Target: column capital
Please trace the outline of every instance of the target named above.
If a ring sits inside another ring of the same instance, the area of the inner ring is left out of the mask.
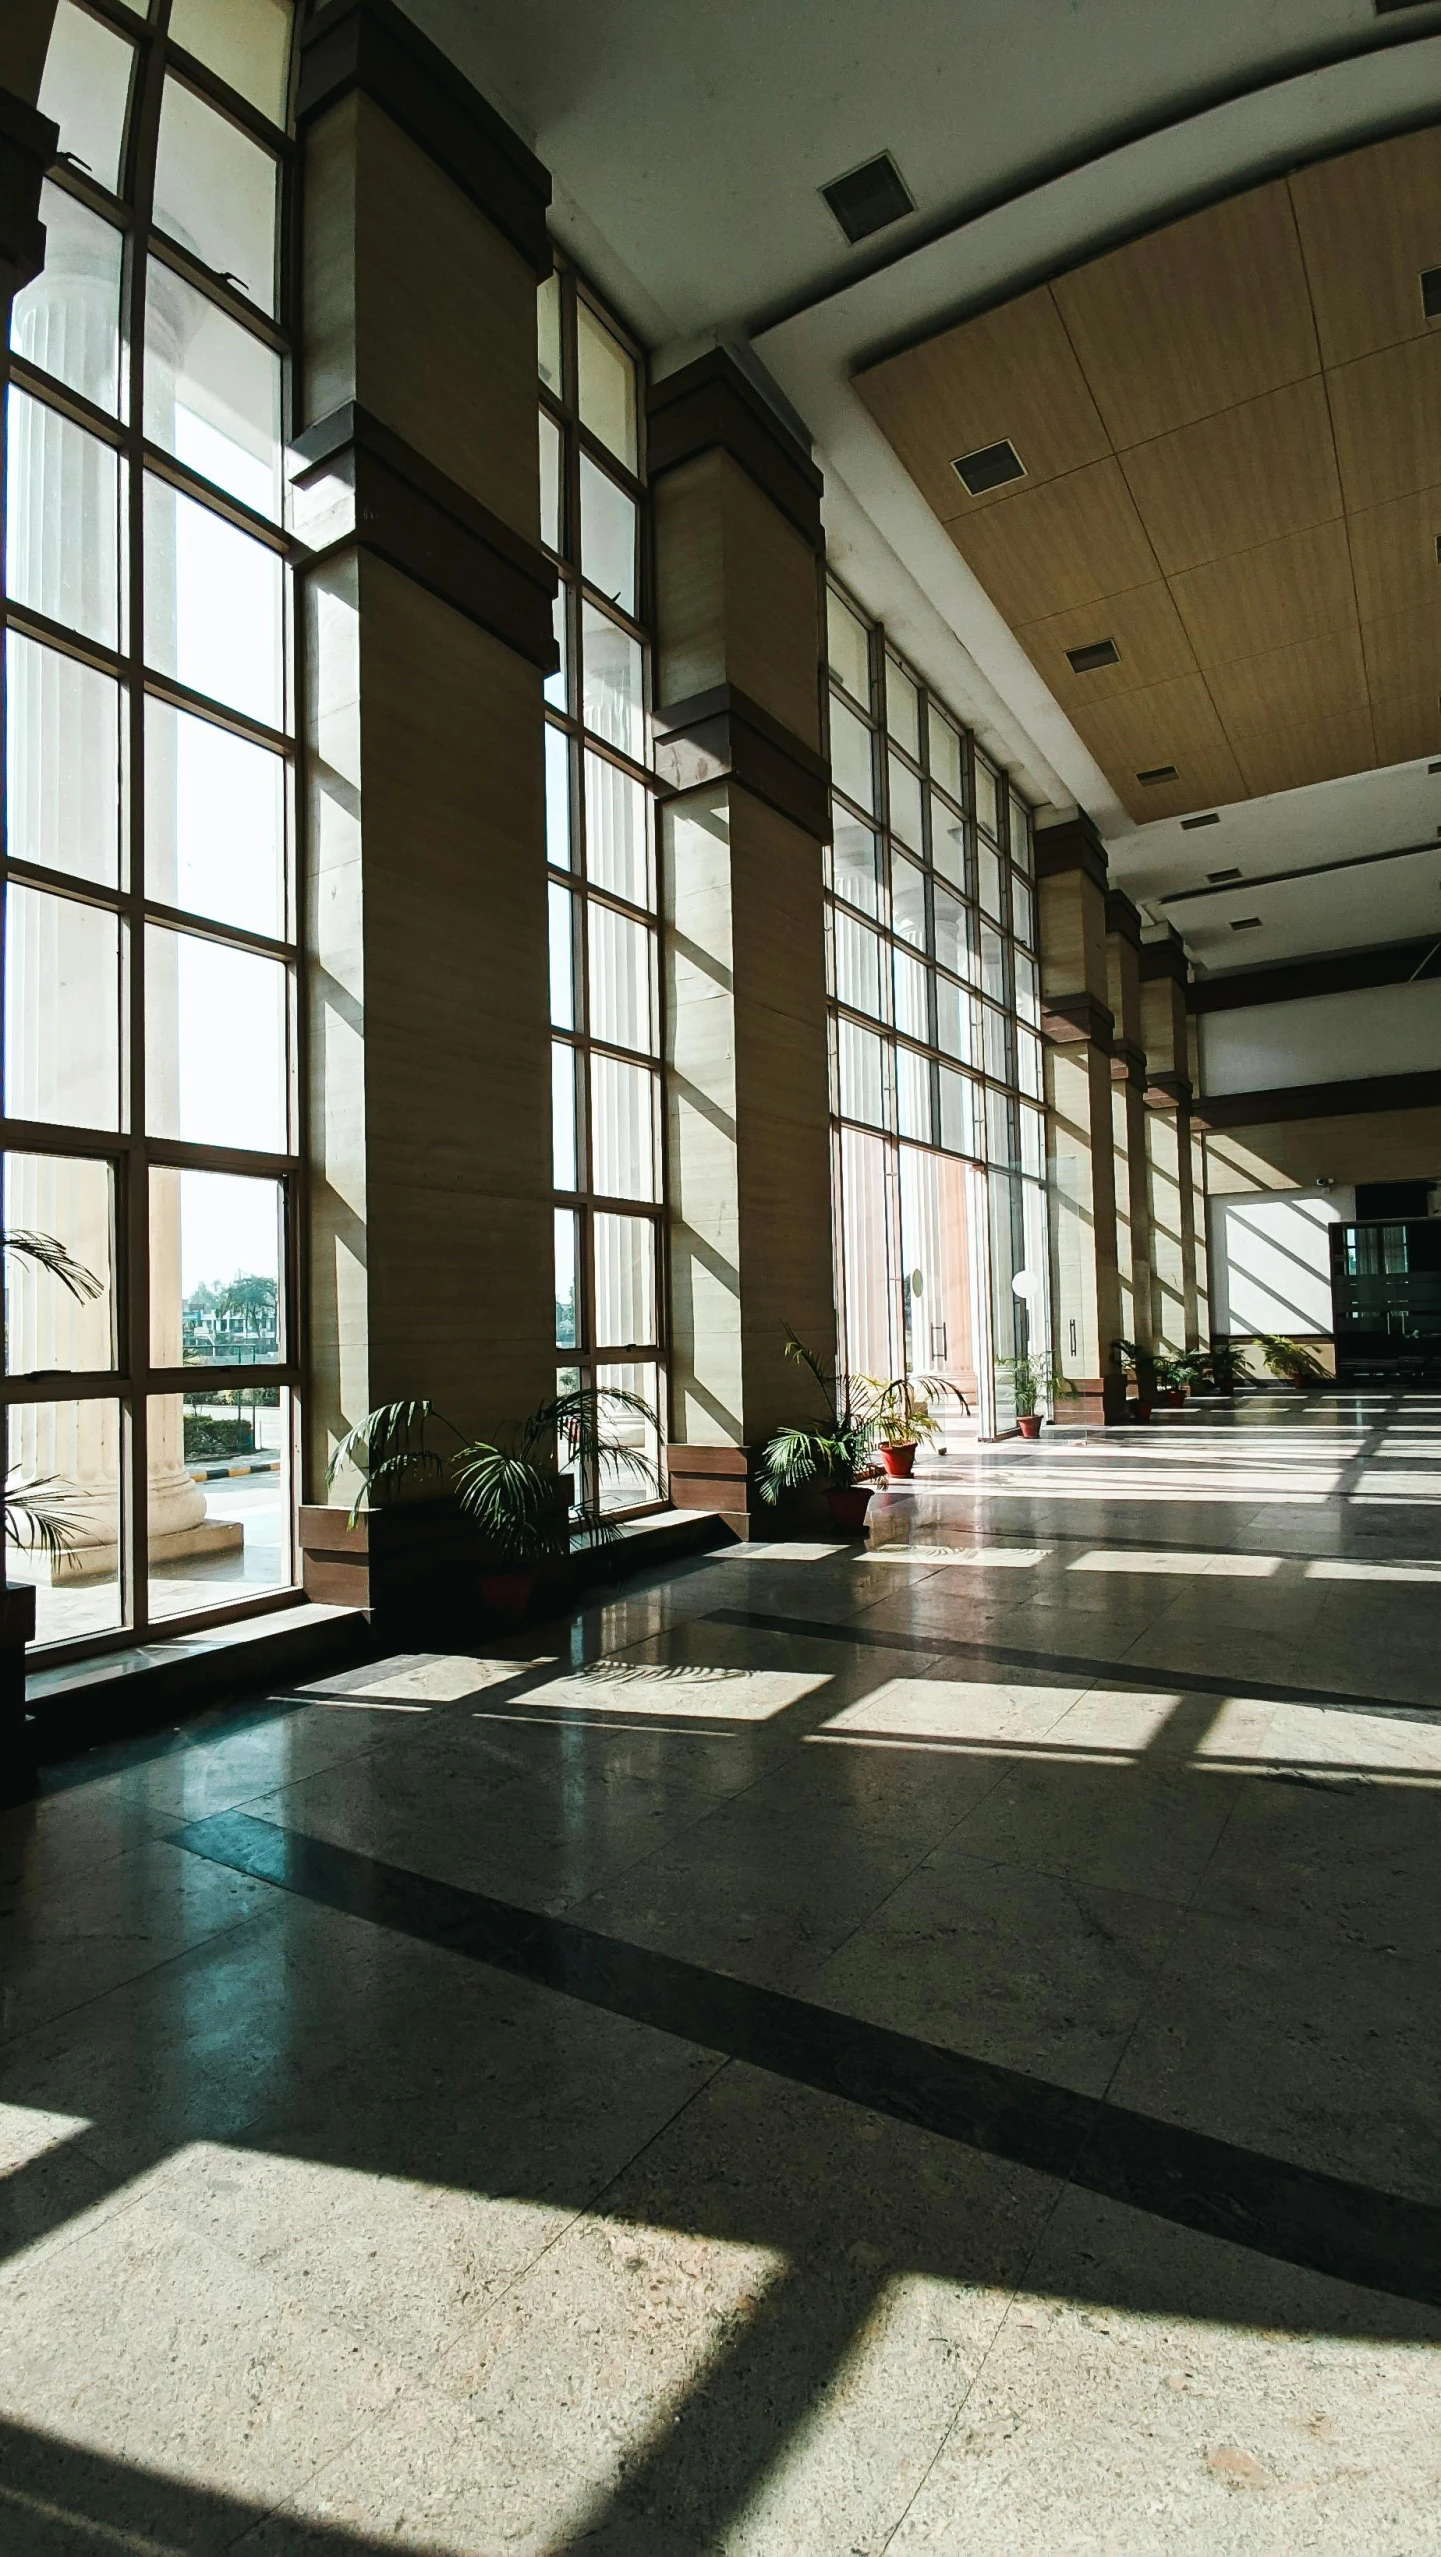
[[[1184,988],[1189,980],[1189,962],[1180,936],[1171,925],[1167,927],[1163,938],[1141,944],[1140,973],[1143,982],[1154,982],[1170,978]]]
[[[1041,1027],[1046,1036],[1060,1046],[1089,1042],[1107,1056],[1112,1052],[1115,1025],[1113,1013],[1095,996],[1085,991],[1061,996],[1041,996]]]
[[[491,221],[542,281],[552,271],[553,259],[546,218],[552,191],[549,173],[504,119],[392,0],[323,0],[308,12],[301,27],[297,119],[301,128],[357,90],[375,102]]]
[[[821,517],[822,475],[801,443],[724,349],[717,347],[651,386],[647,398],[647,465],[652,484],[664,474],[715,449],[723,450],[752,480],[819,554],[825,551]]]
[[[1092,820],[1082,810],[1051,825],[1038,822],[1033,833],[1037,878],[1041,879],[1081,870],[1104,892],[1108,889],[1108,865],[1105,847]]]
[[[1115,934],[1125,939],[1139,951],[1142,946],[1143,920],[1137,907],[1123,891],[1111,887],[1107,892],[1106,927],[1108,935]]]
[[[725,682],[682,702],[664,706],[652,715],[656,772],[670,793],[680,794],[727,775],[821,842],[828,840],[830,824],[829,770],[823,757],[736,687]]]
[[[43,268],[46,232],[38,217],[41,186],[58,147],[58,125],[9,90],[0,89],[0,306],[4,305]]]
[[[1189,1108],[1193,1097],[1193,1088],[1188,1078],[1174,1072],[1146,1070],[1146,1095],[1147,1106],[1164,1111],[1176,1111]]]

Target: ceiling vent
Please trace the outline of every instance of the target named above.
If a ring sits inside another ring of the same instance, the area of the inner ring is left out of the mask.
[[[914,201],[889,153],[883,153],[819,189],[846,238],[854,245],[915,209]]]
[[[1441,773],[1441,762],[1433,762],[1427,765],[1428,775],[1433,775]]]
[[[954,459],[952,466],[969,495],[977,496],[1025,475],[1025,468],[1013,445],[1007,439]]]
[[[1239,867],[1230,867],[1207,874],[1208,883],[1214,885],[1237,880],[1243,875]]]
[[[1191,831],[1219,824],[1221,820],[1218,811],[1193,816],[1181,821],[1181,831]]]
[[[1234,931],[1242,931],[1261,927],[1262,919],[1258,917],[1248,917],[1250,918],[1233,919],[1230,928]]]
[[[1137,782],[1144,786],[1154,786],[1164,784],[1178,779],[1178,768],[1173,764],[1166,764],[1161,766],[1137,771],[1136,776]]]
[[[1423,312],[1428,319],[1441,318],[1441,267],[1424,270],[1420,276],[1420,283]]]
[[[1121,655],[1112,638],[1105,639],[1064,651],[1074,673],[1079,675],[1118,663]]]

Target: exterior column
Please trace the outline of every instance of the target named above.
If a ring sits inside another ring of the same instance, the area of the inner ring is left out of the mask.
[[[1198,1346],[1197,1256],[1193,1180],[1189,1027],[1186,1000],[1188,964],[1180,937],[1171,929],[1164,940],[1144,945],[1141,953],[1142,1023],[1147,1065],[1146,1102],[1152,1233],[1153,1318],[1156,1343],[1176,1348]]]
[[[464,1432],[494,1430],[555,1392],[541,683],[558,661],[551,627],[555,579],[539,548],[536,285],[550,270],[547,174],[484,100],[388,0],[325,0],[304,28],[298,111],[303,163],[303,290],[294,525],[313,555],[303,582],[304,729],[309,753],[305,1032],[309,1109],[309,1377],[305,1490],[324,1504],[329,1452],[369,1406],[426,1395]]]
[[[822,854],[829,832],[828,768],[823,751],[824,560],[819,474],[788,428],[718,349],[655,386],[650,394],[648,458],[654,509],[656,576],[656,766],[671,794],[663,812],[669,1215],[673,1355],[672,1499],[721,1511],[740,1535],[758,1531],[750,1469],[757,1449],[777,1426],[812,1408],[805,1378],[785,1356],[787,1325],[827,1363],[836,1353]]]
[[[1113,1359],[1113,1344],[1123,1336],[1121,1287],[1117,1255],[1117,1204],[1112,1082],[1113,1015],[1108,1007],[1107,870],[1104,849],[1090,820],[1082,813],[1049,824],[1038,820],[1035,837],[1042,977],[1042,1027],[1047,1040],[1048,1172],[1052,1196],[1052,1265],[1055,1362],[1077,1388],[1078,1400],[1068,1408],[1078,1417],[1112,1422],[1124,1419],[1125,1382]]]
[[[1142,923],[1138,910],[1122,892],[1112,889],[1106,899],[1108,998],[1115,1026],[1112,1047],[1112,1111],[1117,1209],[1117,1253],[1123,1335],[1144,1353],[1153,1347],[1150,1219],[1140,967]]]

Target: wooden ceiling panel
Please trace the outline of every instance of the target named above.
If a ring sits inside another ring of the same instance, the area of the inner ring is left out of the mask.
[[[1437,560],[1441,537],[1441,486],[1434,486],[1377,507],[1362,510],[1347,517],[1357,605],[1363,622],[1401,610],[1426,607],[1441,597],[1441,563]]]
[[[1355,626],[1356,607],[1345,521],[1338,519],[1259,547],[1204,564],[1170,580],[1170,589],[1200,666],[1222,666],[1239,651],[1248,656],[1283,647],[1316,633]]]
[[[947,525],[947,530],[1007,619],[1016,627],[1157,580],[1157,564],[1116,461],[1110,458],[1045,486],[1022,490],[1003,503]]]
[[[1052,288],[1102,417],[1118,449],[1158,436],[1318,371],[1320,359],[1297,235],[1283,181],[1232,198],[1108,254],[1056,282]]]
[[[1207,684],[1221,722],[1244,766],[1256,741],[1279,729],[1315,728],[1366,711],[1368,698],[1366,672],[1358,630],[1353,620],[1349,627],[1208,670]]]
[[[1364,621],[1361,632],[1371,691],[1377,699],[1428,692],[1435,696],[1441,688],[1441,598],[1426,607]]]
[[[1240,795],[1240,774],[1202,676],[1195,673],[1101,702],[1073,715],[1076,726],[1116,786],[1126,806],[1144,816],[1170,813],[1165,802],[1179,793],[1182,808],[1207,805],[1215,799]],[[1176,784],[1140,784],[1138,774],[1170,765],[1177,767]]]
[[[1396,346],[1341,367],[1327,375],[1336,452],[1347,510],[1361,510],[1435,485],[1441,446],[1441,329],[1435,334]]]
[[[1369,768],[1377,761],[1370,708],[1363,706],[1342,715],[1287,728],[1276,727],[1240,746],[1241,764],[1249,794],[1268,795]]]
[[[1008,438],[1016,449],[1030,483],[1043,483],[1106,456],[1109,441],[1048,289],[1043,287],[1002,308],[962,324],[929,343],[883,361],[855,379],[860,396],[941,519],[984,510],[1017,494],[1015,481],[977,498],[970,497],[952,468],[954,459]]]
[[[1166,584],[1158,580],[1152,584],[1019,627],[1016,635],[1063,707],[1078,718],[1089,705],[1196,670],[1196,661]],[[1109,638],[1119,651],[1118,662],[1077,674],[1065,652]]]
[[[1435,688],[1403,698],[1374,701],[1373,720],[1378,763],[1382,766],[1441,756],[1441,708]]]
[[[1316,376],[1127,452],[1121,458],[1126,480],[1164,572],[1170,576],[1341,516],[1342,498],[1328,426],[1324,384]]]
[[[1324,362],[1334,367],[1406,339],[1441,330],[1441,319],[1426,320],[1418,278],[1423,271],[1441,264],[1441,126],[1424,131],[1396,137],[1294,173],[1289,181]]]

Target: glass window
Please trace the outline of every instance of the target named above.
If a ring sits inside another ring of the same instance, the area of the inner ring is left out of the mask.
[[[650,1069],[598,1054],[591,1058],[592,1185],[596,1195],[650,1203],[658,1198],[656,1152],[656,1077]]]
[[[844,703],[832,696],[830,707],[830,740],[833,777],[836,787],[868,814],[874,811],[874,789],[871,733]]]
[[[286,916],[286,766],[278,754],[152,696],[146,703],[146,884],[152,900],[275,938],[284,937]]]
[[[104,646],[114,650],[120,643],[120,522],[122,467],[115,449],[12,384],[9,393],[6,529],[6,589],[11,599]]]
[[[975,1003],[973,998],[948,979],[937,975],[938,1045],[945,1054],[967,1064],[979,1062]]]
[[[891,736],[906,749],[913,760],[919,762],[921,757],[920,728],[920,699],[918,687],[895,660],[887,656],[885,671],[886,726]]]
[[[964,1076],[943,1065],[939,1070],[940,1116],[940,1143],[949,1151],[969,1155],[977,1153],[976,1128],[976,1087]]]
[[[1018,950],[1014,955],[1015,986],[1017,1010],[1021,1019],[1034,1027],[1038,1027],[1040,1018],[1039,976],[1035,961]]]
[[[110,1131],[120,1125],[119,976],[119,919],[113,911],[10,882],[6,895],[4,1084],[6,1113],[12,1118]]]
[[[934,782],[955,801],[964,805],[964,763],[961,739],[955,729],[932,702],[928,711],[928,741],[930,770]]]
[[[644,758],[646,746],[643,650],[638,642],[587,600],[582,606],[582,715],[585,726],[639,763]]]
[[[1020,874],[1013,871],[1011,878],[1012,929],[1017,939],[1026,944],[1034,944],[1034,917],[1031,890]]]
[[[595,1218],[596,1343],[599,1347],[618,1349],[650,1345],[657,1337],[655,1232],[651,1219],[601,1212]]]
[[[550,1015],[554,1026],[569,1029],[575,1028],[574,896],[569,888],[552,882],[548,890]]]
[[[252,952],[152,925],[146,932],[146,1038],[148,1131],[154,1136],[281,1154],[287,1150],[287,1072],[286,971],[282,963]],[[244,1043],[237,1058],[235,1024],[244,1024]]]
[[[977,846],[978,878],[978,891],[982,907],[999,922],[1004,919],[1004,896],[1001,864],[998,856],[984,838],[979,838]]]
[[[933,1139],[931,1066],[928,1058],[907,1047],[901,1046],[897,1048],[897,1098],[899,1131],[902,1136],[928,1144]]]
[[[982,990],[998,1003],[1005,1002],[1007,991],[1005,960],[1005,947],[1000,935],[988,924],[982,921],[980,928],[981,974]]]
[[[290,12],[287,0],[248,0],[238,8],[233,0],[172,0],[168,31],[172,40],[203,62],[278,127],[285,123],[290,49]]]
[[[61,0],[47,53],[39,97],[39,111],[59,124],[59,156],[78,164],[101,188],[118,192],[134,47],[88,13]]]
[[[648,926],[593,900],[588,909],[589,986],[589,1031],[594,1038],[644,1054],[653,1054],[656,1048],[652,975],[653,934]]]
[[[145,650],[148,666],[277,730],[284,720],[284,573],[281,555],[230,524],[211,509],[147,473],[145,487]]]
[[[893,828],[912,849],[919,853],[924,849],[921,785],[915,774],[893,752],[888,759],[890,810],[890,821]]]
[[[565,732],[547,723],[545,733],[546,838],[547,860],[553,866],[568,869],[571,865],[570,834],[570,746]]]
[[[1044,1118],[1041,1112],[1024,1106],[1020,1109],[1021,1161],[1023,1172],[1037,1179],[1044,1178],[1046,1165],[1045,1132]]]
[[[841,1003],[874,1019],[885,1019],[883,951],[885,947],[877,934],[838,907],[833,918],[833,937],[836,996]]]
[[[898,853],[893,853],[891,867],[891,913],[892,927],[897,939],[921,952],[927,948],[926,884],[923,871]]]
[[[148,1567],[150,1612],[158,1620],[216,1610],[292,1584],[289,1394],[283,1386],[259,1383],[218,1392],[200,1386],[186,1393],[150,1397],[147,1418],[152,1477],[185,1483],[165,1499],[151,1497],[148,1510]]]
[[[650,815],[646,788],[614,765],[587,750],[585,757],[586,822],[586,864],[591,882],[636,905],[649,906],[653,903],[650,849]]]
[[[635,362],[581,296],[576,305],[578,373],[578,406],[581,422],[633,475],[638,468],[636,377]]]
[[[637,512],[633,499],[585,453],[580,462],[581,571],[585,579],[626,614],[634,616],[636,605]]]
[[[276,1180],[155,1164],[149,1174],[151,1357],[155,1367],[275,1363],[285,1355],[281,1279],[283,1259],[283,1189]]]
[[[563,471],[563,444],[561,430],[547,410],[541,409],[539,415],[540,501],[541,540],[551,550],[558,553],[561,548],[561,514]]]
[[[540,287],[537,296],[538,369],[540,380],[559,397],[562,389],[561,318],[561,295],[559,275],[552,273]]]
[[[837,1043],[840,1114],[868,1125],[883,1127],[887,1124],[885,1060],[885,1049],[880,1037],[843,1018],[837,1024]]]
[[[556,672],[546,677],[543,688],[544,700],[563,712],[569,707],[569,645],[567,595],[563,586],[552,600],[552,621],[559,662]]]
[[[1018,1026],[1014,1033],[1017,1051],[1017,1078],[1022,1090],[1037,1100],[1043,1099],[1043,1066],[1041,1042],[1033,1032]]]
[[[1021,869],[1029,875],[1034,869],[1031,814],[1013,793],[1010,798],[1010,846],[1013,859]]]
[[[577,1188],[578,1155],[576,1121],[575,1051],[568,1045],[558,1042],[552,1047],[553,1184],[556,1189],[574,1192]]]
[[[29,362],[112,414],[120,402],[119,329],[123,233],[54,183],[46,183],[41,192],[40,216],[46,231],[45,267],[13,300],[10,329],[10,346]]]
[[[1003,1012],[989,1004],[982,1004],[984,1065],[987,1075],[996,1081],[1009,1084],[1012,1080],[1008,1022]]]
[[[871,916],[879,917],[882,909],[881,867],[878,842],[873,832],[848,815],[839,805],[834,805],[831,859],[831,877],[835,894]]]
[[[895,996],[895,1019],[897,1028],[919,1041],[928,1041],[930,1036],[927,968],[922,960],[911,956],[898,946],[893,953]]]
[[[963,893],[966,886],[965,853],[965,822],[932,792],[931,803],[931,833],[933,865],[938,875]]]
[[[577,1292],[579,1219],[576,1210],[558,1208],[554,1214],[554,1242],[556,1347],[572,1349],[578,1346],[580,1315]]]
[[[145,431],[148,438],[208,480],[267,517],[279,521],[282,500],[281,365],[275,353],[157,258],[151,257],[146,300]]]
[[[43,1236],[59,1242],[78,1274],[68,1279],[18,1247],[7,1247],[4,1256],[5,1359],[10,1375],[76,1370],[104,1371],[115,1368],[113,1170],[105,1160],[10,1152],[4,1163],[4,1233],[10,1237]]]
[[[976,814],[978,823],[993,837],[999,837],[999,800],[997,775],[978,754],[974,760]]]
[[[153,217],[157,226],[213,274],[227,278],[263,312],[274,312],[277,232],[277,164],[269,153],[173,75],[165,80],[157,149]]]
[[[120,690],[113,678],[10,629],[5,645],[8,839],[10,857],[111,887],[120,884],[121,792]]]
[[[865,625],[832,587],[827,589],[827,632],[829,673],[868,712],[870,707],[869,643]]]
[[[113,1631],[124,1622],[119,1570],[121,1429],[119,1403],[105,1398],[14,1405],[5,1414],[7,1519],[14,1519],[14,1533],[6,1548],[6,1580],[32,1585],[36,1593],[36,1641],[41,1644],[77,1640]],[[61,1540],[63,1551],[57,1565],[45,1550],[39,1529],[47,1519]]]
[[[986,1095],[986,1123],[988,1160],[993,1164],[1008,1168],[1015,1166],[1017,1155],[1014,1105],[1001,1093],[988,1088]]]
[[[970,911],[961,901],[937,883],[932,890],[935,953],[938,963],[962,978],[971,979],[974,973],[970,942]]]
[[[611,1413],[606,1419],[607,1436],[631,1452],[606,1467],[598,1487],[600,1510],[613,1514],[653,1502],[660,1470],[661,1442],[659,1429],[640,1415]],[[595,1384],[636,1396],[658,1417],[663,1413],[664,1379],[657,1365],[629,1362],[596,1366]]]

